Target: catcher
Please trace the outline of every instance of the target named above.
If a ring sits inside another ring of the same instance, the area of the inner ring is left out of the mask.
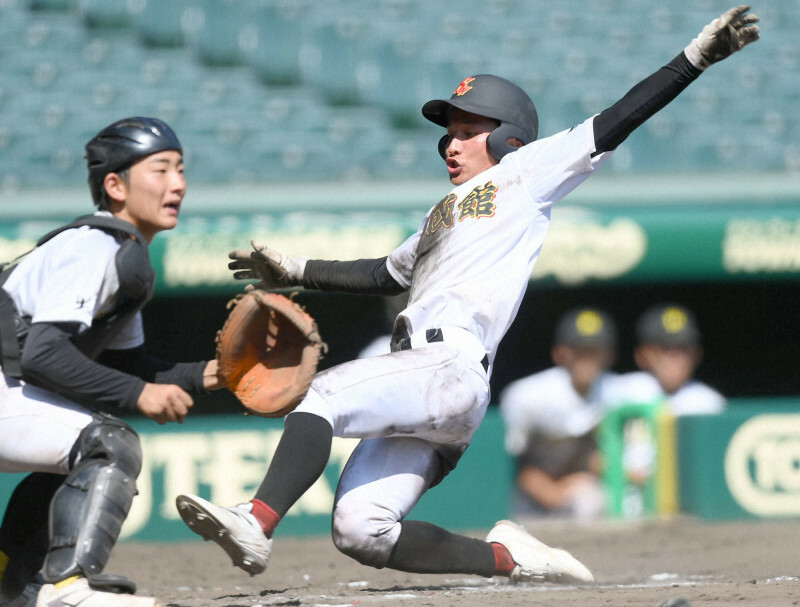
[[[138,411],[161,424],[183,421],[194,401],[191,395],[222,387],[215,360],[179,364],[157,359],[145,352],[141,310],[152,295],[154,276],[147,247],[157,233],[175,227],[186,188],[181,144],[170,127],[156,118],[132,117],[110,124],[86,144],[90,190],[99,211],[45,235],[34,250],[11,263],[0,274],[0,354],[3,374],[0,395],[0,472],[30,472],[12,493],[0,531],[0,605],[19,607],[151,607],[164,604],[151,597],[133,595],[136,586],[128,579],[102,573],[133,500],[142,461],[142,449],[136,432],[120,418],[99,411],[94,404]]]
[[[447,130],[438,143],[453,189],[434,205],[417,232],[385,258],[344,262],[293,258],[264,246],[232,254],[239,279],[261,279],[267,288],[301,285],[308,288],[391,295],[409,290],[408,306],[396,317],[391,353],[344,363],[317,374],[303,401],[286,417],[284,431],[264,480],[249,503],[224,508],[195,496],[178,496],[177,505],[183,520],[197,533],[220,544],[238,566],[254,575],[266,569],[273,533],[288,510],[320,476],[329,457],[332,436],[361,438],[342,474],[335,497],[331,533],[337,549],[366,565],[410,572],[503,576],[515,581],[593,582],[591,571],[565,551],[544,545],[514,523],[500,520],[483,541],[407,517],[422,496],[454,468],[482,420],[490,399],[489,382],[496,349],[515,317],[547,232],[552,206],[588,178],[637,127],[671,101],[707,69],[758,38],[757,17],[740,5],[711,22],[673,60],[637,85],[611,107],[568,130],[539,141],[536,107],[524,91],[505,79],[483,73],[465,78],[448,99],[431,100],[422,107],[423,116]]]

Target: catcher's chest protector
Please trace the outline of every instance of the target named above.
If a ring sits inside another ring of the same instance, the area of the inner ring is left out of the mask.
[[[88,357],[95,359],[130,318],[140,311],[153,295],[155,273],[151,265],[146,240],[137,228],[128,222],[114,217],[85,215],[48,233],[37,242],[36,247],[40,246],[65,230],[86,226],[103,230],[113,235],[122,244],[114,258],[120,285],[116,306],[108,313],[94,320],[91,327],[74,340],[75,345]],[[12,377],[21,378],[20,359],[24,345],[30,319],[21,317],[8,294],[0,288],[0,353],[3,372]],[[0,267],[0,287],[6,281],[24,255]]]

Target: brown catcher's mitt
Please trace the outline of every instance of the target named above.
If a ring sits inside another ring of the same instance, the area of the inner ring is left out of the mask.
[[[285,296],[256,289],[238,296],[227,305],[232,309],[222,329],[218,332],[216,353],[220,374],[225,380],[227,386],[250,412],[267,417],[280,417],[292,411],[306,395],[320,359],[327,346],[321,340],[315,320],[300,306]]]

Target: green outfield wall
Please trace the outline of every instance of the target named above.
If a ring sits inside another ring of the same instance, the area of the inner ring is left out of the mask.
[[[679,418],[675,424],[675,454],[678,494],[673,497],[681,512],[707,520],[800,518],[800,399],[736,400],[723,415]],[[193,538],[180,520],[174,505],[175,496],[185,492],[196,493],[218,503],[231,504],[250,499],[261,481],[281,434],[282,421],[243,415],[194,416],[181,425],[159,426],[145,419],[130,420],[141,436],[146,459],[138,483],[139,493],[123,530],[122,539],[172,541]],[[426,494],[410,516],[457,530],[482,529],[509,515],[513,463],[503,450],[503,426],[496,408],[492,407],[457,469],[446,480]],[[355,441],[335,439],[331,458],[323,476],[291,510],[280,526],[282,534],[303,536],[329,533],[331,507],[337,480]],[[21,474],[0,474],[0,509],[2,509]],[[641,515],[656,518],[658,506],[653,506]]]
[[[670,516],[679,512],[695,515],[706,520],[791,518],[800,517],[800,398],[777,398],[773,399],[733,399],[723,414],[673,417],[662,403],[630,404],[618,408],[601,422],[599,437],[605,460],[604,483],[608,497],[608,516],[620,519],[642,516]],[[639,483],[630,482],[623,461],[625,454],[625,424],[633,422],[645,425],[653,447],[653,466],[647,479]]]
[[[707,519],[756,518],[800,518],[800,401],[796,399],[777,399],[772,401],[742,400],[723,415],[678,419],[677,444],[679,467],[680,503],[682,509]]]
[[[594,177],[553,208],[551,229],[531,281],[569,286],[660,281],[705,281],[800,280],[800,181],[795,174],[756,175],[710,174],[703,175]],[[181,221],[176,229],[158,235],[151,245],[151,257],[157,272],[156,294],[226,293],[237,288],[227,268],[227,253],[246,246],[252,238],[288,254],[327,259],[377,258],[386,255],[417,229],[426,212],[449,191],[446,181],[432,180],[403,183],[351,182],[316,184],[271,184],[237,187],[206,186],[189,189],[181,209]],[[0,262],[30,248],[43,233],[93,209],[83,188],[66,191],[36,191],[0,194]]]

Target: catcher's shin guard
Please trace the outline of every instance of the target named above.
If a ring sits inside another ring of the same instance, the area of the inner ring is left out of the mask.
[[[73,575],[91,577],[100,573],[107,562],[136,493],[135,481],[141,469],[142,453],[138,436],[130,426],[113,417],[97,415],[95,420],[83,430],[76,444],[78,461],[52,500],[50,511],[50,543],[44,567],[44,577],[47,582],[57,582]]]

